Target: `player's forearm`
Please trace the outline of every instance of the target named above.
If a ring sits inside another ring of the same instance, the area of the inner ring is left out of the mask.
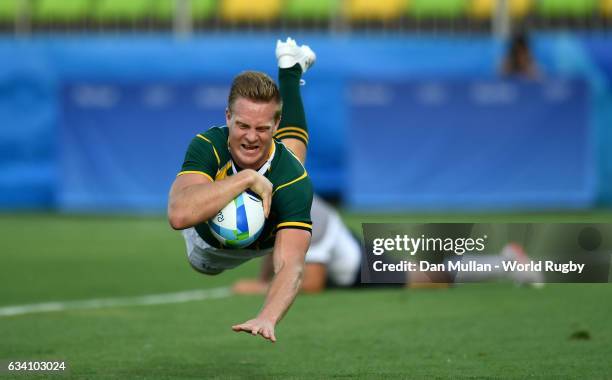
[[[233,199],[239,194],[249,188],[252,184],[253,180],[252,175],[248,170],[244,170],[234,176],[230,176],[223,180],[208,183],[196,184],[171,192],[170,200],[168,208],[168,214],[171,226],[175,229],[185,229],[210,219],[215,215]]]
[[[268,254],[262,258],[259,279],[263,282],[269,283],[273,278],[274,274],[274,271],[272,254]]]
[[[285,265],[278,270],[269,288],[264,306],[258,317],[271,321],[276,324],[280,321],[293,302],[300,289],[303,273],[303,264],[297,262]]]

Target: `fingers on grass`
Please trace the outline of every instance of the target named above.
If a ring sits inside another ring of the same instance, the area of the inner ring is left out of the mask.
[[[236,325],[232,326],[232,329],[237,332],[246,331],[248,332],[251,329],[248,325],[244,324],[239,324],[241,325]]]

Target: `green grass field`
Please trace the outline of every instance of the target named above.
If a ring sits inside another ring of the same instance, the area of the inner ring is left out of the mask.
[[[474,378],[612,378],[612,288],[609,284],[593,285],[558,284],[539,289],[519,288],[509,283],[461,285],[447,290],[333,290],[320,295],[301,295],[277,329],[277,344],[231,331],[230,326],[254,316],[261,304],[262,297],[233,296],[174,304],[81,309],[0,317],[0,360],[66,360],[71,368],[68,377],[129,379],[148,378]],[[0,307],[46,302],[132,296],[224,287],[241,277],[256,275],[257,261],[215,277],[203,277],[188,267],[180,234],[169,229],[163,218],[60,216],[52,215],[0,215],[1,252],[0,257]],[[610,213],[575,214],[460,216],[376,216],[360,214],[343,214],[350,226],[357,229],[360,222],[441,221],[610,221]]]

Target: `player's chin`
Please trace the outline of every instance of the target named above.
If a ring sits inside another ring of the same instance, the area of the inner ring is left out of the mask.
[[[262,159],[262,148],[251,149],[247,149],[242,146],[239,150],[238,158],[239,164],[241,167],[249,167],[255,164]]]

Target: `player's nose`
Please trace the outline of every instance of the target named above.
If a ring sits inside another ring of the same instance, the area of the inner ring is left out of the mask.
[[[255,130],[254,129],[250,129],[246,132],[245,137],[245,138],[248,143],[253,143],[257,142],[257,134]]]

